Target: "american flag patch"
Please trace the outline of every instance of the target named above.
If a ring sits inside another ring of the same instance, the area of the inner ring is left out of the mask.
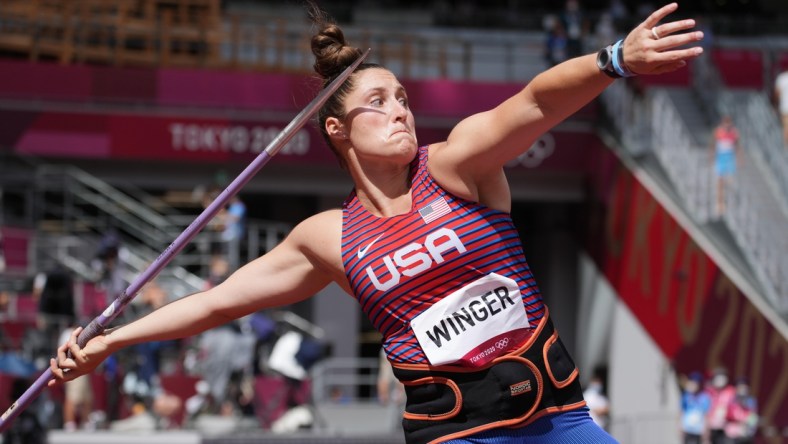
[[[451,212],[451,209],[444,197],[441,196],[419,210],[419,213],[425,223],[429,223],[441,217],[442,216]]]

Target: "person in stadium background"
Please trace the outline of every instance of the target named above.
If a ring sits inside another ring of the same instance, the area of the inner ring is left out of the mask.
[[[784,145],[788,148],[788,69],[786,69],[777,76],[775,81],[774,94],[776,100],[777,110],[781,120],[783,133]]]
[[[727,421],[728,410],[736,394],[735,389],[729,382],[727,369],[723,367],[717,367],[713,371],[705,389],[709,396],[711,402],[707,418],[708,433],[711,444],[726,444],[725,428]]]
[[[332,281],[357,298],[367,316],[383,336],[383,346],[397,376],[406,385],[407,405],[403,424],[408,442],[616,442],[592,421],[583,400],[575,366],[559,339],[525,259],[510,213],[511,198],[503,167],[545,132],[597,97],[615,78],[639,74],[658,74],[679,69],[703,51],[694,44],[703,38],[690,19],[661,23],[678,5],[673,3],[656,11],[618,43],[599,52],[566,61],[535,77],[525,88],[493,109],[468,117],[455,126],[445,141],[424,145],[417,144],[414,118],[407,101],[407,93],[393,73],[376,64],[363,64],[317,113],[322,134],[356,185],[341,209],[322,212],[299,223],[282,243],[268,253],[242,267],[217,287],[173,302],[143,318],[93,338],[82,349],[76,343],[78,328],[50,364],[57,383],[91,371],[114,350],[142,342],[191,336],[265,308],[298,302],[316,293]],[[362,53],[346,43],[341,29],[311,3],[310,14],[318,29],[312,40],[316,71],[327,84]],[[511,382],[500,388],[483,375],[492,374]],[[419,382],[444,380],[457,391]],[[465,390],[484,395],[456,400]],[[423,415],[422,407],[447,415]],[[462,410],[462,415],[452,414],[453,406]]]
[[[681,427],[684,444],[702,444],[703,435],[706,431],[706,417],[710,408],[711,402],[708,394],[703,389],[703,375],[699,372],[692,372],[687,379],[683,382],[681,401]]]
[[[240,266],[241,252],[241,243],[244,237],[246,221],[246,207],[243,201],[236,195],[231,199],[230,203],[222,213],[222,220],[223,230],[221,234],[221,238],[224,244],[223,251],[231,272],[235,270]]]
[[[589,412],[594,422],[604,429],[607,430],[610,413],[610,402],[605,393],[604,381],[601,375],[596,373],[592,376],[588,384],[583,393],[583,397],[589,409]]]
[[[718,216],[723,214],[725,210],[726,195],[731,179],[736,172],[737,165],[741,156],[740,136],[738,131],[733,122],[731,116],[726,115],[721,118],[720,124],[714,129],[711,145],[712,155],[712,160],[716,177],[716,203],[715,212]]]
[[[750,392],[750,387],[747,379],[743,377],[738,377],[735,386],[735,395],[729,404],[726,417],[725,434],[731,444],[748,444],[753,443],[758,423],[757,402]]]

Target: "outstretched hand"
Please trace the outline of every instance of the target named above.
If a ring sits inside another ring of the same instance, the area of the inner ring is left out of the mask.
[[[91,372],[102,362],[108,357],[111,352],[110,348],[104,339],[104,335],[100,335],[93,338],[86,344],[84,348],[80,348],[77,342],[78,336],[82,330],[82,327],[78,327],[72,333],[68,341],[57,349],[57,358],[50,358],[50,365],[54,378],[49,381],[48,385],[53,386],[57,384],[75,379],[78,377]]]
[[[628,69],[637,74],[659,74],[676,70],[686,65],[687,61],[702,54],[703,50],[700,46],[682,47],[702,40],[704,34],[700,31],[680,32],[693,29],[696,24],[694,19],[688,19],[664,23],[660,23],[664,18],[678,9],[678,3],[671,3],[652,13],[648,18],[629,33],[623,43],[624,63]]]

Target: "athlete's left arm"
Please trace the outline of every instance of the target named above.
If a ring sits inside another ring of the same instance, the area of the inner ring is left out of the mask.
[[[458,173],[463,181],[476,183],[528,149],[536,138],[587,104],[601,93],[613,80],[598,69],[595,54],[571,59],[538,75],[521,91],[492,110],[471,116],[460,122],[451,132],[446,142],[431,152],[431,169],[440,176],[442,171]],[[675,70],[686,65],[686,61],[702,53],[701,47],[678,48],[698,41],[703,37],[701,32],[675,33],[692,29],[695,25],[694,20],[682,20],[659,24],[662,19],[677,9],[675,2],[657,10],[627,36],[624,43],[625,65],[633,72],[639,74],[657,74]],[[655,38],[651,31],[656,25],[660,39]]]

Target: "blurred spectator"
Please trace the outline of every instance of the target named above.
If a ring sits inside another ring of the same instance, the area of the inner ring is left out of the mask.
[[[255,416],[254,399],[255,355],[257,342],[256,325],[251,325],[257,316],[253,315],[207,331],[200,336],[198,361],[195,366],[197,372],[206,384],[197,386],[198,395],[191,400],[188,413],[192,420],[196,420],[199,415],[204,413],[228,417]]]
[[[727,371],[724,367],[717,367],[713,372],[706,390],[709,396],[711,404],[707,418],[710,442],[712,444],[727,444],[724,430],[726,425],[728,409],[736,394],[735,389],[729,382]]]
[[[567,37],[566,44],[567,58],[573,58],[582,55],[584,51],[584,38],[588,30],[588,25],[581,7],[579,0],[566,0],[565,7],[561,15],[561,21]]]
[[[721,215],[725,212],[726,191],[732,177],[736,171],[737,162],[740,156],[740,142],[739,133],[733,123],[732,119],[728,114],[722,117],[720,124],[714,129],[711,148],[713,155],[713,161],[716,178],[716,192],[717,196],[715,210],[717,215]]]
[[[243,379],[240,375],[252,373],[253,360],[256,337],[251,331],[247,332],[242,329],[238,323],[230,323],[205,332],[201,335],[199,343],[200,355],[198,366],[200,374],[210,387],[210,398],[213,402],[214,413],[227,412],[230,407],[240,411],[240,407],[233,404],[240,399],[231,393],[236,388],[234,384]]]
[[[161,364],[161,353],[168,348],[176,348],[177,341],[152,341],[138,344],[132,347],[134,354],[131,371],[135,373],[139,380],[151,390],[155,384],[154,379],[159,375]],[[136,319],[145,316],[166,304],[168,298],[166,293],[155,279],[143,286],[139,295],[132,306],[134,310],[132,317]]]
[[[79,424],[85,429],[89,430],[93,428],[89,420],[93,405],[93,398],[90,380],[90,375],[85,375],[65,383],[65,397],[63,407],[63,417],[64,429],[67,431],[76,431]],[[71,325],[63,330],[57,343],[64,344],[69,341],[71,334],[77,325]]]
[[[610,408],[608,399],[604,392],[604,385],[602,377],[597,370],[591,378],[587,387],[583,392],[583,396],[589,409],[589,413],[594,422],[603,429],[607,430],[608,421]]]
[[[39,333],[43,332],[44,336],[43,341],[51,346],[52,342],[59,336],[63,329],[75,323],[74,297],[73,280],[70,272],[59,264],[48,271],[37,274],[34,280],[32,296],[38,302],[38,325]]]
[[[240,263],[241,243],[245,233],[246,211],[245,203],[236,195],[231,200],[229,205],[223,215],[223,229],[221,237],[225,245],[224,252],[227,258],[230,271],[234,271],[239,267]]]
[[[389,407],[386,430],[392,432],[400,430],[402,426],[401,421],[404,410],[406,398],[403,384],[395,377],[392,367],[385,354],[385,350],[382,348],[379,357],[379,370],[377,380],[377,393],[378,399],[381,404]]]
[[[213,286],[223,281],[225,276],[239,268],[241,261],[241,244],[245,234],[246,222],[246,207],[243,201],[236,195],[231,198],[229,204],[218,210],[215,216],[207,226],[207,231],[211,237],[210,251],[211,257],[209,264],[209,285]],[[203,208],[208,208],[222,192],[218,185],[214,185],[206,190],[195,190],[194,194],[201,199]],[[217,273],[218,268],[222,268],[221,272]]]
[[[729,406],[727,413],[725,429],[725,434],[731,444],[749,444],[753,442],[758,422],[757,407],[757,403],[754,397],[750,395],[750,391],[748,381],[744,378],[738,378],[735,388],[735,396]]]
[[[98,276],[98,281],[100,285],[106,293],[106,305],[108,305],[126,290],[128,284],[125,279],[126,269],[124,261],[125,250],[123,249],[120,237],[116,230],[111,229],[102,237],[92,265]]]
[[[774,93],[777,104],[778,111],[780,115],[783,131],[784,144],[788,147],[788,70],[785,70],[776,77]]]
[[[706,417],[711,405],[710,395],[702,390],[703,380],[703,375],[699,372],[692,372],[684,383],[681,400],[683,444],[701,444],[703,435],[706,427]]]
[[[106,389],[105,406],[106,404],[105,420],[111,422],[119,419],[121,415],[122,394],[122,376],[119,361],[117,355],[110,355],[102,366],[102,375]]]
[[[548,14],[544,19],[544,26],[547,32],[545,44],[545,60],[549,66],[553,66],[567,60],[567,36],[562,22],[556,17]]]

